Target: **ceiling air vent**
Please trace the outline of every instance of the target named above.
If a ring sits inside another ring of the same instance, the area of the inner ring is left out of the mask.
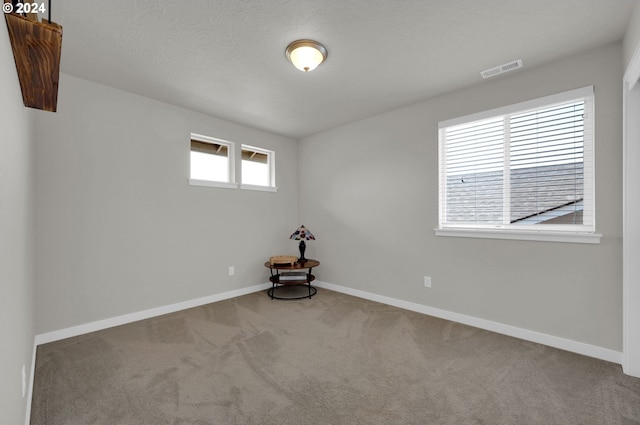
[[[519,59],[499,66],[482,71],[481,74],[482,78],[485,79],[499,75],[506,72],[512,71],[516,69],[522,68],[523,65],[522,60]]]

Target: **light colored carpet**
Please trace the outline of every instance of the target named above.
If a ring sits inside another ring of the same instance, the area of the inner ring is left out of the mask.
[[[622,375],[621,366],[326,290],[320,288],[313,300],[272,301],[262,292],[40,346],[37,353],[31,423],[44,425],[135,424],[560,424],[640,424],[640,380]]]

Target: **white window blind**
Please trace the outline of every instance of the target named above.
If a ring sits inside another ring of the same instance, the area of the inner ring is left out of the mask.
[[[576,90],[440,123],[439,128],[440,150],[440,229],[452,228],[548,231],[595,232],[593,153],[594,136],[593,121],[593,86]]]

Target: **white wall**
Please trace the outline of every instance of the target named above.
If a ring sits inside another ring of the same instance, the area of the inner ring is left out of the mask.
[[[28,379],[30,372],[34,334],[33,330],[32,235],[32,207],[30,113],[23,105],[20,88],[6,26],[0,24],[0,102],[0,338],[1,342],[0,356],[0,424],[24,424],[27,398],[22,398],[22,368],[25,364]]]
[[[300,174],[300,219],[316,234],[317,240],[308,244],[309,257],[322,261],[322,281],[407,301],[618,351],[622,348],[621,208],[622,204],[622,117],[621,113],[622,45],[614,44],[537,68],[526,69],[462,90],[313,136],[300,141],[300,157],[309,159]],[[438,122],[460,116],[580,87],[595,85],[596,125],[596,208],[597,231],[604,235],[600,245],[436,237],[433,230],[438,224]],[[433,288],[427,290],[423,285],[424,274],[433,277]]]
[[[629,64],[637,48],[640,44],[640,3],[637,3],[631,16],[625,35],[623,42],[624,65],[625,69]]]
[[[637,212],[640,207],[640,191],[638,187],[638,181],[640,181],[640,169],[636,166],[640,157],[640,105],[640,85],[636,84],[634,90],[629,90],[631,83],[637,80],[637,73],[632,80],[625,83],[625,129],[624,170],[624,202],[623,273],[624,283],[623,288],[624,304],[623,308],[624,318],[624,348],[623,367],[626,373],[640,378],[640,265],[637,260],[640,249],[640,225],[637,220]]]
[[[640,72],[639,66],[640,60],[637,55],[640,50],[640,4],[636,4],[623,43],[625,56],[624,107],[624,156],[623,179],[624,183],[623,222],[623,318],[623,368],[626,373],[640,378],[640,265],[637,260],[640,249],[640,227],[636,221],[637,211],[640,206],[640,193],[637,182],[640,178],[640,173],[636,164],[640,156],[640,122],[637,118],[640,114],[640,87],[637,83]]]
[[[268,270],[262,265],[270,255],[295,251],[297,245],[287,237],[298,225],[297,196],[297,144],[294,140],[260,131],[62,74],[57,114],[38,113],[36,117],[35,169],[36,273],[36,330],[38,334],[268,282]],[[276,193],[188,186],[190,137],[192,132],[276,151],[276,181],[280,191]],[[228,266],[235,266],[235,276],[228,276]]]

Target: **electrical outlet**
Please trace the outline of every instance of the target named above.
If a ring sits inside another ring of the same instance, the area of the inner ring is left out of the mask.
[[[424,286],[427,288],[431,288],[432,284],[431,279],[432,278],[428,276],[424,276]]]
[[[235,270],[234,266],[229,266],[228,269],[228,274],[229,276],[233,276],[235,274]]]

